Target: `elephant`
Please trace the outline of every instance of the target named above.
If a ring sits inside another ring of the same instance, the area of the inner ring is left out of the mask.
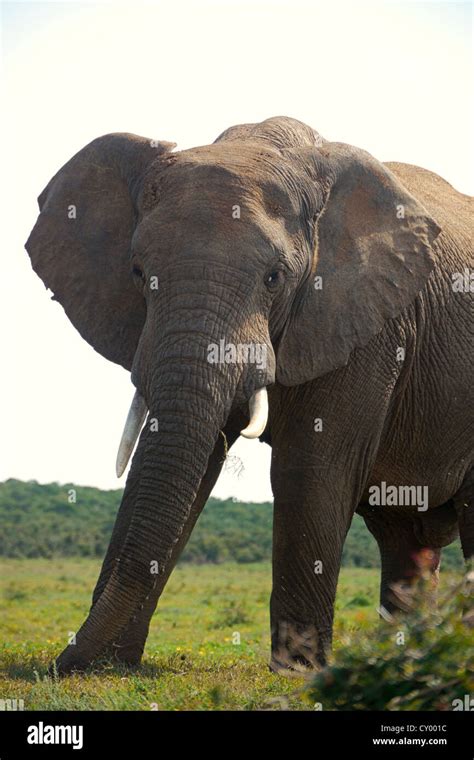
[[[381,552],[380,604],[388,613],[396,611],[395,583],[410,586],[425,568],[436,584],[442,547],[459,537],[466,561],[474,556],[472,275],[473,201],[432,172],[413,165],[380,161],[358,147],[328,140],[306,124],[290,117],[272,117],[262,122],[232,126],[210,144],[177,152],[176,144],[120,132],[99,137],[78,152],[56,174],[38,198],[40,213],[26,245],[33,267],[83,338],[100,354],[130,371],[135,393],[117,456],[117,474],[122,474],[136,445],[113,532],[84,624],[53,664],[59,675],[86,669],[95,659],[112,656],[121,663],[139,666],[156,604],[219,475],[228,450],[241,434],[271,446],[271,481],[274,498],[270,669],[277,673],[323,665],[331,649],[335,598],[345,538],[355,512],[362,515]]]

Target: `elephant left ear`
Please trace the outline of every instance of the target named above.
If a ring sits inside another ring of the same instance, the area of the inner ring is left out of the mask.
[[[364,151],[343,144],[326,142],[321,148],[311,150],[304,158],[306,172],[324,189],[325,202],[316,222],[313,241],[314,257],[311,273],[297,295],[279,345],[277,359],[277,378],[280,383],[290,386],[304,383],[347,364],[352,351],[367,344],[373,336],[381,330],[386,321],[399,315],[415,298],[426,282],[435,263],[431,245],[441,230],[422,205],[412,196],[386,167]]]
[[[127,133],[112,133],[95,139],[79,151],[55,174],[39,197],[40,214],[25,246],[34,270],[64,309],[70,320],[86,341],[103,356],[127,369],[131,368],[146,315],[145,299],[133,282],[130,259],[131,241],[137,225],[147,170],[157,157],[167,153],[174,147],[174,143],[153,140]]]

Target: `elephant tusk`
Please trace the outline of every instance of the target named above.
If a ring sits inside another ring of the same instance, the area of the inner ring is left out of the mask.
[[[249,439],[258,438],[263,432],[266,426],[268,418],[268,396],[266,388],[263,387],[254,392],[249,402],[250,417],[250,421],[247,427],[241,431],[241,435]]]
[[[119,447],[116,462],[116,475],[120,478],[124,471],[127,465],[139,435],[147,414],[147,407],[144,399],[137,390],[134,395],[126,421]]]

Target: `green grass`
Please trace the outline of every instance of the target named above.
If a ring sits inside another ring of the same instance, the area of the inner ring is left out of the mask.
[[[69,634],[77,630],[88,611],[92,590],[101,564],[96,559],[56,559],[2,560],[0,567],[1,620],[0,669],[0,699],[23,699],[25,709],[68,710],[138,710],[279,709],[281,696],[292,709],[311,709],[311,705],[301,696],[302,678],[289,679],[269,673],[269,601],[271,573],[269,564],[180,565],[173,573],[152,622],[142,666],[137,670],[112,665],[85,675],[76,675],[56,682],[45,677],[47,666],[66,644]],[[347,637],[359,633],[368,637],[373,627],[378,625],[377,604],[379,573],[374,569],[348,568],[341,571],[336,609],[335,650]]]
[[[123,667],[109,666],[100,672],[68,678],[56,683],[44,678],[47,665],[66,643],[70,632],[77,630],[88,610],[91,594],[100,566],[99,561],[86,559],[34,560],[3,560],[1,565],[2,643],[0,647],[0,698],[24,699],[25,709],[107,709],[150,710],[154,704],[160,709],[249,709],[279,707],[278,697],[288,695],[292,708],[308,709],[298,692],[303,680],[282,678],[268,672],[269,646],[269,599],[272,573],[268,564],[181,565],[172,575],[152,622],[142,667],[137,672]],[[352,569],[342,572],[337,608],[336,641],[344,633],[376,621],[377,571]]]

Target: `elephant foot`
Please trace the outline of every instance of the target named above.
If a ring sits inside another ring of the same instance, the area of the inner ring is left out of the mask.
[[[269,668],[273,672],[284,675],[304,674],[318,669],[326,664],[328,651],[331,645],[332,629],[319,630],[312,624],[291,623],[285,620],[274,626],[272,637],[272,654]]]
[[[119,663],[131,667],[138,667],[141,663],[143,652],[143,647],[135,644],[130,644],[122,645],[112,644],[103,651],[100,656],[93,659],[86,656],[81,656],[77,651],[75,646],[68,646],[56,659],[48,668],[47,673],[50,677],[60,677],[69,675],[75,672],[83,672],[89,668],[94,662],[107,662]]]
[[[288,677],[295,677],[307,674],[313,672],[318,667],[312,662],[311,662],[303,656],[288,658],[287,659],[275,656],[272,656],[269,665],[269,670],[278,675]]]
[[[68,646],[50,665],[47,671],[47,675],[53,678],[66,676],[76,672],[83,672],[90,666],[91,662],[88,658],[82,657],[76,652],[74,650],[74,646]]]
[[[123,644],[117,643],[119,644],[113,644],[104,652],[103,656],[121,664],[132,667],[138,667],[141,663],[144,647],[140,644],[130,644],[132,643]]]

